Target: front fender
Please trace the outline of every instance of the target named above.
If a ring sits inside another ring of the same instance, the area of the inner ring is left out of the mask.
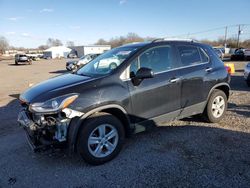
[[[114,109],[114,108],[119,110],[123,112],[124,113],[126,117],[128,122],[130,123],[129,117],[126,111],[122,106],[115,104],[107,104],[109,105],[100,106],[92,109],[85,113],[80,117],[76,117],[71,120],[68,130],[68,146],[70,153],[75,152],[76,150],[76,144],[78,136],[78,133],[81,127],[86,119],[87,118],[91,115],[95,113],[103,111],[103,110]]]

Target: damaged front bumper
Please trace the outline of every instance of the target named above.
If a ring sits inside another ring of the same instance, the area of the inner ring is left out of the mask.
[[[64,109],[60,112],[56,114],[37,114],[29,112],[27,109],[23,108],[19,113],[18,117],[18,121],[20,125],[24,128],[28,142],[33,151],[44,150],[48,148],[55,147],[63,144],[67,141],[68,135],[68,131],[70,124],[71,120],[76,117],[81,117],[84,113],[67,108]]]

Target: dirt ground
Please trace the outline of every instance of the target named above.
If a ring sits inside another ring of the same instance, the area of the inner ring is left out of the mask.
[[[249,187],[250,183],[250,91],[243,78],[243,69],[247,62],[235,62],[236,72],[232,77],[231,85],[232,89],[227,114],[219,124],[212,124],[204,123],[200,118],[187,118],[181,121],[169,122],[163,127],[156,128],[150,131],[135,135],[128,139],[120,155],[112,161],[97,167],[88,165],[77,156],[69,156],[64,152],[60,151],[34,154],[28,146],[23,131],[18,125],[16,121],[19,108],[18,96],[31,85],[66,72],[65,67],[66,60],[43,60],[35,62],[31,65],[15,65],[9,60],[0,61],[0,183],[0,187],[90,187],[213,187]]]

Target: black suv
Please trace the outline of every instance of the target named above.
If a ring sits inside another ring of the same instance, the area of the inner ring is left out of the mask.
[[[65,74],[45,81],[29,89],[19,97],[22,107],[17,120],[24,128],[31,146],[36,150],[49,148],[63,145],[71,151],[78,152],[86,162],[97,165],[104,163],[114,158],[121,150],[125,137],[138,132],[144,131],[148,126],[157,125],[161,122],[184,118],[201,113],[208,122],[217,122],[221,120],[227,108],[227,103],[230,89],[229,84],[230,77],[223,63],[211,47],[191,40],[182,40],[184,41],[158,39],[152,42],[130,44],[113,49],[101,55],[74,73]]]

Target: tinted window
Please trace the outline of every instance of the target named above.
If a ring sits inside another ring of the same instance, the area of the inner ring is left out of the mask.
[[[203,64],[204,63],[209,62],[209,58],[205,51],[201,48],[199,48],[201,59]]]
[[[130,70],[130,72],[132,72],[135,74],[139,68],[144,67],[152,69],[154,72],[155,73],[156,73],[168,70],[171,68],[171,47],[169,46],[160,46],[162,47],[158,47],[152,48],[143,53],[131,63]]]
[[[201,63],[201,60],[198,48],[193,46],[178,46],[178,50],[182,65],[185,66],[197,64]]]

